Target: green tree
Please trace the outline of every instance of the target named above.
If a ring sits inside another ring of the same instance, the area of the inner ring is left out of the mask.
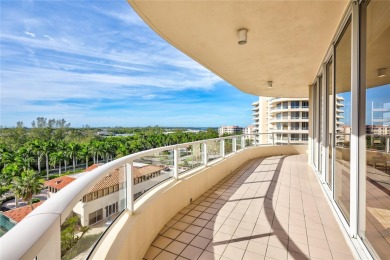
[[[38,194],[40,193],[43,188],[43,182],[39,177],[38,173],[32,170],[28,170],[23,172],[22,172],[21,176],[14,179],[14,184],[12,185],[16,186],[20,196],[22,200],[29,203],[32,208],[32,199],[33,195]]]
[[[78,155],[80,147],[77,143],[72,142],[70,143],[69,143],[67,147],[67,151],[69,156],[70,159],[71,157],[73,164],[73,172],[75,172],[76,158],[77,154]]]

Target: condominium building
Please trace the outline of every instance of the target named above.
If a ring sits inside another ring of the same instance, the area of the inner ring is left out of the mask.
[[[262,144],[300,144],[308,142],[309,120],[309,103],[308,98],[289,98],[267,97],[259,97],[259,101],[252,104],[254,113],[252,114],[257,136],[256,141]]]
[[[218,130],[219,136],[221,136],[225,134],[241,134],[243,130],[243,128],[238,126],[220,126]]]

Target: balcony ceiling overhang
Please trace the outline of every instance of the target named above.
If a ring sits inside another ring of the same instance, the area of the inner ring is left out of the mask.
[[[171,44],[201,64],[232,85],[249,94],[264,96],[293,97],[308,97],[308,86],[312,83],[346,9],[350,0],[327,1],[323,0],[289,1],[285,0],[271,1],[258,0],[254,1],[191,1],[183,0],[173,1],[128,0],[130,4],[138,14],[154,31]],[[248,40],[246,45],[239,45],[237,31],[241,28],[248,28]],[[273,81],[273,88],[268,88],[267,81]]]

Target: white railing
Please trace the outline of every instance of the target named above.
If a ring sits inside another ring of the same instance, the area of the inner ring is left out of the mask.
[[[162,170],[168,172],[169,179],[179,179],[181,174],[188,169],[201,168],[208,166],[249,146],[264,145],[266,144],[259,142],[255,136],[247,135],[239,135],[205,140],[157,148],[129,155],[115,160],[99,167],[88,173],[83,175],[61,190],[33,211],[0,239],[1,250],[0,251],[0,259],[61,259],[61,226],[73,211],[76,205],[81,202],[84,196],[97,184],[104,178],[119,169],[124,169],[125,179],[124,197],[126,200],[126,204],[125,208],[133,213],[135,200],[134,199],[137,184],[134,184],[133,166],[140,161],[152,158],[157,154],[164,154],[169,160],[168,166]],[[192,153],[190,163],[184,159],[189,153]],[[194,164],[194,168],[185,166],[184,160],[187,164]],[[152,189],[157,183],[152,183],[149,189]],[[197,162],[198,154],[200,159]],[[256,135],[258,138],[261,134]],[[198,151],[195,147],[199,147]]]

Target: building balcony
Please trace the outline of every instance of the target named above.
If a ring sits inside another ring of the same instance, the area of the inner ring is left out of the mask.
[[[290,112],[288,111],[295,112],[308,112],[309,110],[309,108],[307,107],[286,107],[288,108],[283,107],[277,108],[279,107],[272,107],[274,108],[270,108],[269,111],[270,114],[274,114],[280,112]]]
[[[133,201],[136,190],[132,178],[125,177],[127,188],[121,193],[126,201],[115,220],[108,222],[109,227],[103,234],[97,245],[82,254],[91,258],[120,259],[158,259],[167,257],[180,256],[189,259],[196,259],[200,256],[218,258],[222,256],[240,260],[244,255],[282,259],[301,256],[305,259],[327,255],[352,257],[352,253],[344,239],[333,214],[317,181],[314,172],[307,166],[306,145],[270,146],[255,147],[246,145],[243,136],[236,136],[203,141],[155,149],[124,157],[99,167],[71,183],[40,206],[1,238],[2,249],[0,253],[0,259],[60,259],[60,231],[61,225],[86,193],[97,183],[107,177],[108,173],[115,169],[123,169],[124,177],[132,173],[132,167],[126,167],[141,159],[149,160],[158,154],[168,154],[173,151],[173,165],[165,165],[164,170],[173,169],[170,176],[161,183],[152,184],[145,193]],[[194,168],[184,169],[181,165],[189,150],[196,152],[198,145],[200,162]],[[324,244],[318,244],[318,236],[324,239]],[[91,226],[90,230],[95,230],[95,226]]]

